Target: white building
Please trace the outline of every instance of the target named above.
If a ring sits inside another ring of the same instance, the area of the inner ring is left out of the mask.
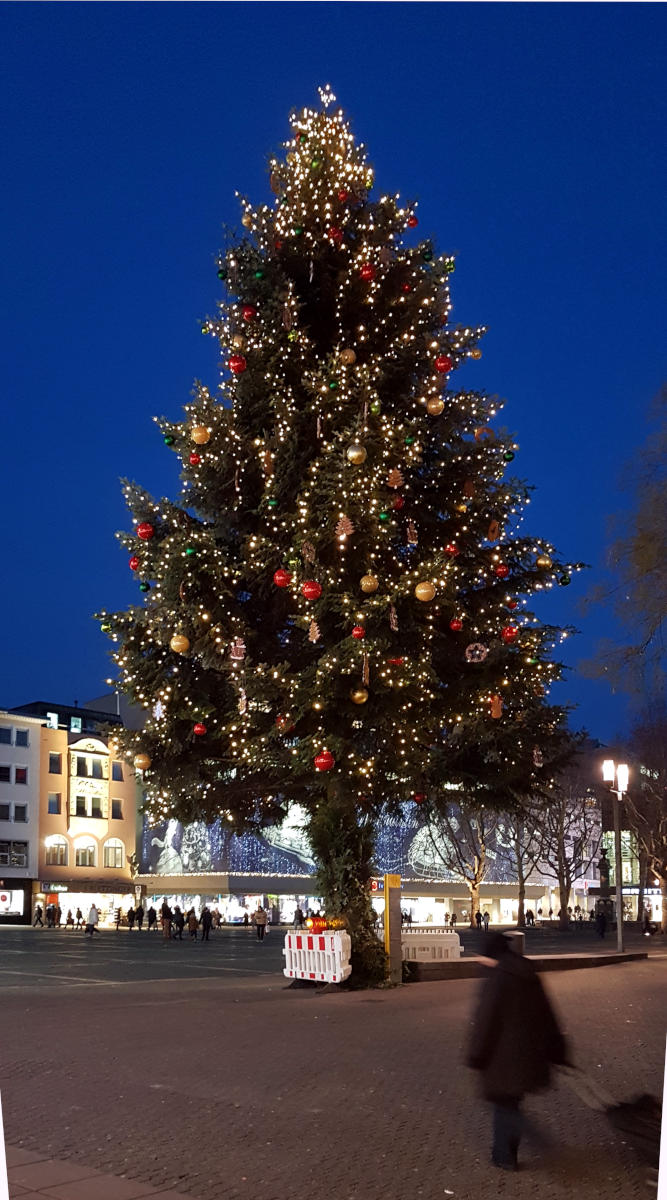
[[[0,924],[21,924],[30,919],[31,911],[32,883],[38,873],[40,766],[40,720],[0,710]]]

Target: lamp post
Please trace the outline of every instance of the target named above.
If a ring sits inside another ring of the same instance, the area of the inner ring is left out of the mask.
[[[610,790],[616,797],[616,801],[613,806],[614,814],[615,858],[615,884],[617,927],[617,950],[622,953],[624,949],[623,938],[623,902],[622,879],[622,859],[620,817],[622,798],[628,787],[629,769],[627,764],[616,764],[613,759],[604,760],[602,768],[603,781],[610,784]],[[612,785],[617,784],[616,788]]]

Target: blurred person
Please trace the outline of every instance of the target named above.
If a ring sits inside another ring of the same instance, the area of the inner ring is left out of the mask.
[[[188,926],[190,937],[191,939],[198,940],[198,919],[193,906],[189,911],[187,917]]]
[[[161,908],[161,913],[163,937],[164,940],[171,940],[171,928],[173,917],[172,910],[167,901],[165,896]]]
[[[174,927],[174,940],[182,940],[182,936],[185,925],[185,917],[179,905],[176,905],[174,909],[173,921]]]
[[[253,914],[252,921],[256,928],[257,939],[261,941],[264,940],[267,922],[267,913],[260,904],[257,909]]]
[[[207,905],[205,905],[202,910],[200,921],[202,929],[202,934],[201,941],[204,942],[209,940],[209,935],[212,924],[212,914]]]
[[[95,903],[92,903],[88,915],[85,933],[90,935],[92,937],[96,929],[99,922],[99,912]]]
[[[157,930],[157,914],[155,909],[153,905],[151,905],[148,910],[147,915],[147,927],[149,932],[153,929]]]
[[[140,932],[142,929],[144,917],[144,910],[142,904],[140,903],[135,911],[135,915],[138,931]]]
[[[44,927],[43,916],[43,911],[41,905],[37,904],[35,908],[33,924],[33,927],[35,927],[39,924],[42,928]]]
[[[128,926],[130,931],[132,931],[134,927],[135,919],[136,914],[134,909],[131,905],[128,910],[127,917]]]

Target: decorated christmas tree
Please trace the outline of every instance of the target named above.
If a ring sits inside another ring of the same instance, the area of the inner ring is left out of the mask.
[[[532,594],[569,581],[572,570],[545,541],[519,532],[527,487],[508,475],[518,447],[495,423],[500,407],[496,397],[456,387],[456,368],[479,357],[483,328],[451,324],[449,289],[454,260],[420,235],[415,206],[376,191],[372,169],[329,88],[321,90],[322,108],[294,113],[285,153],[270,161],[271,204],[256,207],[241,199],[243,236],[229,239],[216,268],[225,292],[217,313],[201,326],[221,346],[223,379],[215,392],[198,383],[181,422],[158,421],[163,438],[182,464],[183,491],[179,503],[154,499],[132,483],[124,485],[134,529],[120,536],[144,599],[142,605],[100,618],[114,641],[119,688],[148,711],[144,730],[122,734],[124,750],[144,772],[148,818],[177,817],[185,822],[225,816],[239,829],[275,822],[297,799],[309,812],[309,833],[322,863],[328,909],[347,914],[355,931],[369,926],[368,883],[375,825],[384,809],[404,803],[446,805],[453,787],[497,808],[538,783],[560,752],[564,713],[547,702],[548,688],[562,670],[549,656],[564,632],[541,623],[527,607]]]

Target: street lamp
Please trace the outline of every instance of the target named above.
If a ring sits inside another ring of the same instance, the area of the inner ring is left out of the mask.
[[[603,781],[610,784],[610,791],[615,795],[617,799],[613,806],[614,812],[615,858],[615,884],[617,923],[617,950],[622,953],[624,949],[623,940],[623,903],[622,880],[622,852],[621,845],[620,812],[623,794],[628,790],[629,769],[627,764],[616,764],[612,758],[603,761],[602,769]],[[617,787],[612,786],[616,780]]]

